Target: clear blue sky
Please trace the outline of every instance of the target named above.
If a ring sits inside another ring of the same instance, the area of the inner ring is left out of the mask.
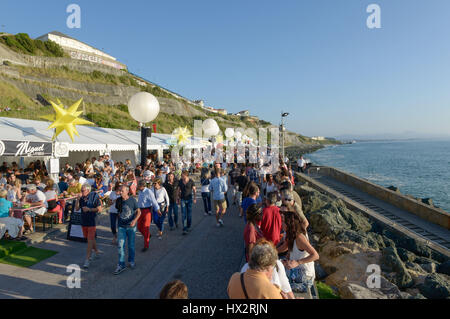
[[[316,135],[335,136],[345,134],[366,134],[414,132],[450,135],[450,0],[341,0],[289,0],[281,1],[251,0],[131,1],[75,0],[32,1],[2,0],[0,14],[0,30],[12,33],[25,32],[34,38],[53,30],[60,31],[105,51],[127,64],[131,71],[191,99],[202,99],[209,105],[233,112],[248,109],[255,115],[278,124],[281,109],[291,113],[287,123],[288,129],[310,136]],[[372,3],[380,4],[382,29],[369,30],[366,25],[366,7]],[[71,3],[80,4],[82,11],[81,29],[68,29],[66,7]]]

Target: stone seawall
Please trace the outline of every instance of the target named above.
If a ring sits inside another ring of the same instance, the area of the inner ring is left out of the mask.
[[[396,192],[375,184],[351,174],[332,167],[320,167],[320,172],[337,180],[338,181],[361,190],[379,199],[389,203],[399,208],[412,213],[426,220],[441,226],[447,229],[450,229],[450,213],[444,211],[428,205]]]

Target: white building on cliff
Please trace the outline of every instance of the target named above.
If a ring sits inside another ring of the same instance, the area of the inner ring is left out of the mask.
[[[102,64],[119,69],[126,69],[126,65],[118,62],[116,58],[102,51],[83,42],[66,35],[62,33],[57,31],[53,31],[37,38],[35,40],[48,41],[52,41],[58,44],[70,55],[72,59],[76,59],[81,60]]]

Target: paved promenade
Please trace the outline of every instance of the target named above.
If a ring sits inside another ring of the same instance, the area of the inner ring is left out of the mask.
[[[113,275],[118,259],[117,247],[112,245],[112,235],[110,231],[109,214],[103,214],[98,218],[97,237],[98,246],[102,254],[100,259],[92,262],[88,270],[81,269],[81,289],[68,289],[66,283],[67,277],[66,266],[73,264],[83,265],[86,244],[67,240],[65,232],[59,233],[56,237],[32,246],[59,251],[56,255],[29,268],[22,268],[0,264],[0,298],[142,298],[158,298],[159,291],[167,282],[178,278],[187,284],[189,291],[189,298],[195,299],[202,298],[227,298],[226,289],[230,276],[240,268],[243,256],[243,236],[244,222],[238,215],[238,208],[232,205],[224,219],[224,227],[217,229],[215,216],[204,216],[203,205],[200,194],[197,194],[197,204],[193,204],[193,218],[192,231],[184,237],[181,228],[169,232],[166,218],[167,229],[161,241],[156,238],[157,228],[152,223],[151,230],[152,235],[149,251],[142,253],[143,239],[138,231],[136,238],[136,267],[133,271],[129,268],[118,276]]]

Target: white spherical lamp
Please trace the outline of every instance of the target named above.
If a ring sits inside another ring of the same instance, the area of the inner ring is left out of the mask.
[[[147,123],[153,121],[158,115],[160,110],[160,106],[158,101],[155,96],[147,92],[141,92],[132,96],[128,104],[128,108],[129,112],[133,119],[141,123]]]
[[[242,133],[238,131],[236,131],[234,137],[235,135],[236,140],[240,140],[242,137]]]
[[[214,119],[208,119],[203,122],[202,126],[204,134],[207,137],[215,136],[219,134],[220,129],[217,123]]]
[[[233,128],[227,128],[225,131],[225,135],[227,138],[231,138],[233,137],[235,133]]]

